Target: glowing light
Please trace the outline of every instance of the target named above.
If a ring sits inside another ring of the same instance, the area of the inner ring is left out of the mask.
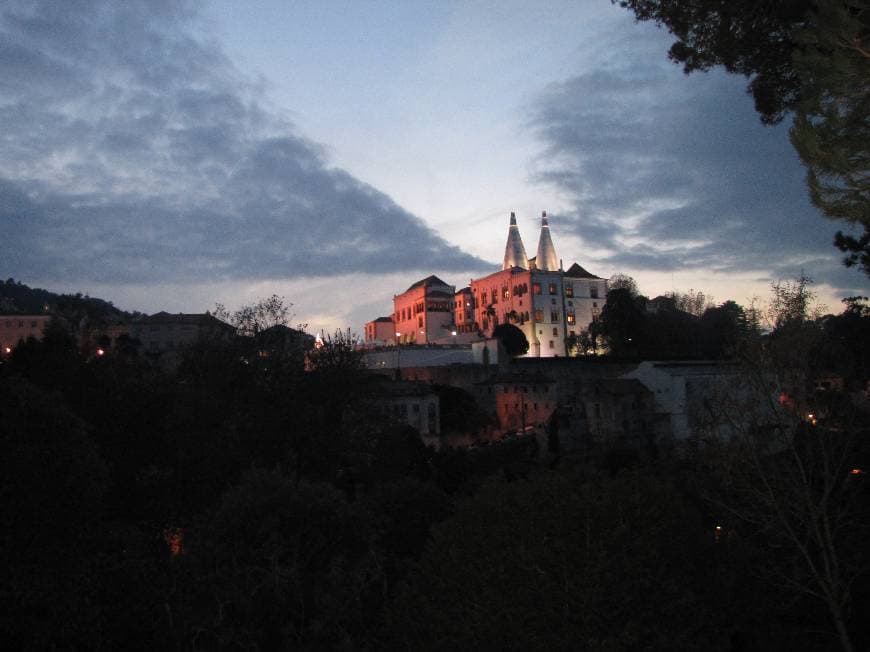
[[[717,531],[721,531],[722,527],[720,525],[716,525],[715,528]]]
[[[455,331],[451,331],[452,336],[456,336],[457,335],[457,331],[453,330]]]
[[[101,357],[105,355],[105,350],[101,348],[98,348],[96,351],[96,355],[99,357]]]
[[[5,347],[4,348],[4,353],[9,354],[10,354],[12,350],[11,347],[7,346]]]
[[[862,469],[858,468],[852,468],[850,472],[851,475],[860,475],[863,473]]]
[[[183,546],[183,531],[179,528],[168,528],[163,531],[164,541],[169,549],[170,554],[174,557],[182,555],[184,551]]]

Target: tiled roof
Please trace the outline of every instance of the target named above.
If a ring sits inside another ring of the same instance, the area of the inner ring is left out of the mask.
[[[230,329],[234,329],[232,326],[208,313],[192,314],[177,313],[175,314],[163,311],[144,317],[138,323],[149,324],[184,324],[204,326],[213,326]]]
[[[437,285],[450,286],[435,275],[431,275],[411,285],[406,291],[420,287],[427,287],[433,285]]]
[[[566,276],[573,278],[601,279],[602,278],[592,274],[575,262],[565,273],[565,277]]]
[[[390,324],[393,320],[392,317],[384,316],[383,317],[379,317],[373,320],[373,322],[380,323],[384,323],[389,322]]]

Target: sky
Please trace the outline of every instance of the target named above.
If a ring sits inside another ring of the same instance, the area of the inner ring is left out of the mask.
[[[231,309],[275,293],[293,304],[294,320],[313,331],[353,328],[392,311],[392,296],[432,272],[458,287],[500,267],[510,212],[515,210],[527,250],[536,248],[541,210],[547,210],[558,256],[604,277],[623,272],[634,277],[645,295],[700,289],[718,301],[768,296],[771,281],[806,274],[815,280],[820,302],[839,313],[841,297],[867,292],[866,276],[843,267],[831,241],[842,225],[825,219],[808,202],[803,170],[788,141],[787,125],[762,127],[745,90],[747,80],[716,71],[687,76],[665,56],[672,38],[605,0],[521,2],[340,2],[128,0],[124,1],[11,2],[0,8],[0,275],[56,291],[87,292],[129,310],[202,312],[221,302]]]

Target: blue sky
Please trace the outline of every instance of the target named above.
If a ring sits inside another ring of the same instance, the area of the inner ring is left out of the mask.
[[[842,267],[830,240],[839,225],[825,220],[810,206],[786,127],[762,128],[744,90],[746,81],[716,72],[687,77],[666,59],[669,36],[603,0],[592,2],[222,2],[10,2],[0,8],[0,119],[5,126],[0,161],[0,274],[52,289],[90,292],[130,309],[203,311],[219,301],[233,307],[275,292],[295,303],[296,319],[316,330],[352,326],[390,311],[392,295],[431,272],[459,285],[493,268],[502,255],[509,211],[516,211],[527,248],[535,248],[539,211],[547,209],[558,254],[599,274],[630,273],[646,294],[699,288],[719,300],[765,296],[771,280],[805,272],[816,280],[822,301],[838,311],[838,298],[866,290],[866,278]]]

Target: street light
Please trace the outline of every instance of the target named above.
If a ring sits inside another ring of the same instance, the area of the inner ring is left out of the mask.
[[[401,333],[396,331],[396,346],[397,354],[396,377],[397,381],[400,377],[400,365],[401,343]]]

